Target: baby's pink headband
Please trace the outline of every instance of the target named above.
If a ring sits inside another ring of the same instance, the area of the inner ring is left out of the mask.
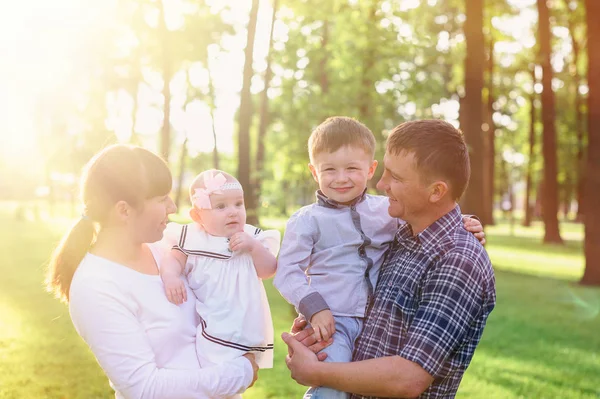
[[[196,188],[192,197],[192,201],[195,207],[199,209],[212,209],[210,201],[210,194],[222,194],[222,191],[229,190],[244,190],[239,182],[231,182],[227,183],[227,178],[221,173],[217,173],[214,177],[212,172],[206,172],[204,176],[204,184],[205,188]]]

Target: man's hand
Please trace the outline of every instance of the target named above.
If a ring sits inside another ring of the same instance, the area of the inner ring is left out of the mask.
[[[314,330],[315,339],[319,342],[323,340],[327,341],[332,337],[335,332],[335,321],[332,313],[329,309],[325,309],[314,314],[310,321],[311,325]]]
[[[250,362],[252,366],[253,370],[253,379],[251,383],[248,387],[249,388],[253,386],[256,381],[258,377],[258,372],[259,368],[255,360],[255,355],[251,353],[247,353],[243,355],[243,356],[247,358]]]
[[[485,245],[486,242],[485,235],[482,224],[479,220],[472,218],[468,216],[463,216],[463,221],[465,229],[470,232],[474,234],[475,237],[479,240],[482,245]]]
[[[238,232],[231,236],[229,244],[230,249],[235,252],[235,251],[246,252],[252,252],[254,248],[258,243],[258,241],[245,232]]]
[[[316,379],[316,374],[315,372],[319,364],[319,360],[315,354],[300,342],[291,334],[283,332],[282,337],[283,341],[288,345],[288,354],[286,357],[286,364],[291,373],[291,377],[300,384],[308,386],[318,386],[320,385]]]
[[[184,283],[179,276],[169,275],[163,275],[162,277],[166,295],[169,301],[174,304],[179,305],[187,301],[187,292]]]

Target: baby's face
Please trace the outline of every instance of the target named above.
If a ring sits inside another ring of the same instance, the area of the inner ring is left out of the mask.
[[[367,182],[371,179],[377,166],[377,161],[373,160],[371,155],[361,148],[352,146],[345,146],[330,154],[325,152],[316,154],[313,158],[313,162],[309,167],[314,178],[318,182],[320,190],[329,198],[343,204],[348,204],[357,197],[361,195],[367,186]]]
[[[211,194],[210,198],[212,209],[202,209],[198,210],[202,225],[207,232],[213,236],[226,237],[230,237],[235,233],[243,231],[246,220],[246,211],[244,201],[243,190],[225,190],[220,194]]]

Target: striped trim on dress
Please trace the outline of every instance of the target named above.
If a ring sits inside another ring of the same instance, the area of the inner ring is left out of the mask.
[[[263,352],[273,349],[273,344],[267,344],[267,346],[259,346],[253,347],[240,344],[224,340],[213,336],[207,333],[206,330],[207,324],[205,320],[201,318],[202,336],[208,340],[214,343],[227,347],[233,348],[241,351],[248,352]]]

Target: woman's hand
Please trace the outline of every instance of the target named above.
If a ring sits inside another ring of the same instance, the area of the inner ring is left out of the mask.
[[[257,362],[256,364],[255,355],[251,353],[247,353],[243,355],[243,356],[247,358],[250,362],[252,366],[253,370],[253,378],[251,384],[247,387],[249,388],[253,386],[256,381],[258,377],[258,372],[259,368]]]

